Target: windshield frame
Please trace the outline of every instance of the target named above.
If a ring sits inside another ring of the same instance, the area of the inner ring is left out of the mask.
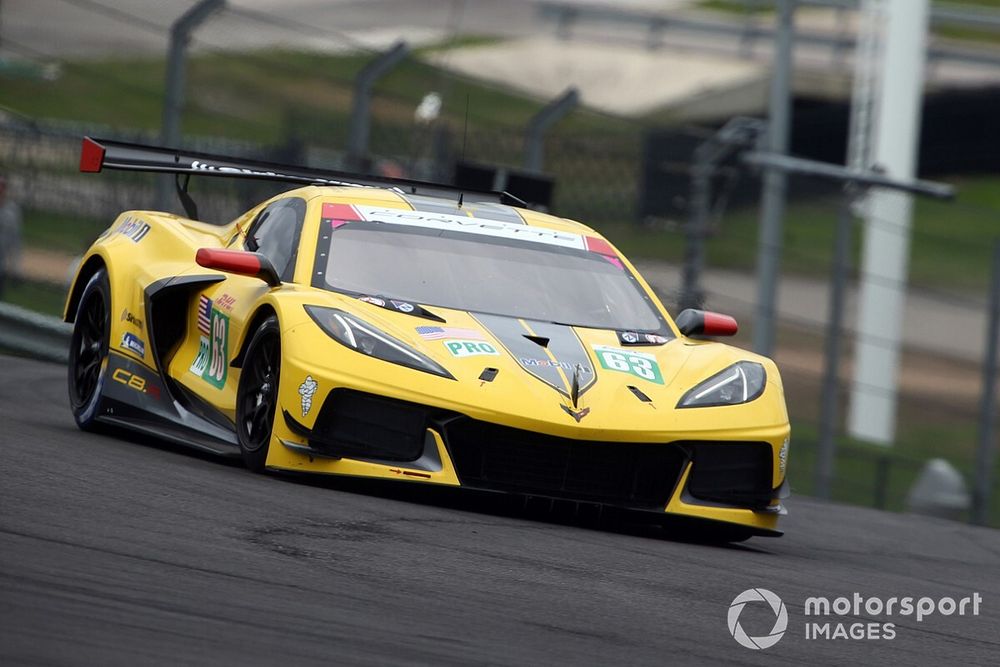
[[[551,252],[558,253],[563,252],[572,253],[573,249],[531,241],[489,236],[465,231],[432,229],[415,226],[386,223],[375,220],[359,220],[339,221],[341,225],[331,226],[329,220],[322,220],[320,225],[311,280],[311,287],[356,298],[365,297],[379,297],[386,300],[400,299],[399,295],[360,292],[330,285],[326,280],[326,269],[335,232],[347,226],[361,227],[394,233],[421,235],[421,236],[455,238],[490,245],[504,245],[516,247],[544,246]],[[654,329],[645,328],[639,329],[620,326],[608,327],[570,322],[554,322],[552,323],[584,329],[622,332],[627,331],[661,336],[669,340],[677,336],[645,287],[639,282],[633,272],[615,256],[621,270],[653,314],[659,326]],[[417,305],[458,311],[527,319],[535,319],[522,315],[480,310],[469,310],[453,305],[413,301]]]

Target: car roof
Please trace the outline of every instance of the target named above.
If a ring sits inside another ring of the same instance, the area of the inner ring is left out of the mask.
[[[298,196],[308,200],[320,197],[329,199],[339,203],[374,206],[382,205],[397,208],[402,204],[415,210],[455,215],[467,215],[475,218],[533,226],[595,236],[604,237],[585,224],[569,219],[534,210],[512,206],[491,201],[479,201],[466,198],[460,208],[456,199],[403,193],[396,189],[371,187],[308,186],[287,192],[283,196]]]

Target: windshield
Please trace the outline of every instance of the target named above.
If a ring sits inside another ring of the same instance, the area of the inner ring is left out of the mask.
[[[495,314],[595,328],[658,331],[667,329],[650,301],[633,278],[615,259],[581,249],[460,232],[366,222],[354,222],[333,229],[324,225],[319,248],[314,285],[336,291],[384,297],[468,311]]]

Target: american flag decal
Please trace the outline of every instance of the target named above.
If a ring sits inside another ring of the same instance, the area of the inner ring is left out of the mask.
[[[417,333],[423,338],[429,340],[438,340],[448,338],[479,340],[486,340],[486,337],[479,331],[473,329],[450,327],[428,326],[422,326],[416,328]]]
[[[199,298],[197,320],[198,330],[205,335],[209,335],[211,328],[211,320],[212,300],[202,294]]]

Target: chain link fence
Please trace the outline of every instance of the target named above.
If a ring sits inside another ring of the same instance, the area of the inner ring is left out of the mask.
[[[842,360],[837,377],[836,455],[832,499],[900,511],[907,509],[909,491],[928,460],[941,457],[957,468],[970,486],[977,470],[977,447],[982,429],[980,400],[986,380],[982,364],[988,343],[986,329],[994,239],[1000,237],[1000,210],[989,193],[991,177],[957,178],[958,200],[951,203],[917,201],[914,206],[908,281],[890,281],[880,275],[866,275],[861,260],[865,226],[873,225],[906,235],[896,219],[882,219],[851,210],[852,247],[846,275],[846,316],[841,331]],[[778,334],[775,358],[781,370],[793,425],[792,488],[808,495],[817,489],[817,464],[822,427],[824,349],[833,267],[833,236],[844,198],[841,190],[800,177],[791,177],[782,249],[783,278],[779,289]],[[890,342],[877,332],[859,330],[856,319],[860,282],[865,276],[889,290],[906,294],[897,388],[897,427],[892,446],[882,447],[851,437],[846,425],[855,385],[859,397],[885,392],[883,386],[857,386],[854,376],[859,342],[889,351]],[[709,268],[706,274],[706,307],[750,317],[755,307],[755,291],[740,283],[751,275],[712,265],[713,255],[731,268],[741,246],[756,247],[756,207],[752,204],[727,209],[720,217],[708,243]],[[1000,524],[1000,500],[994,492],[989,515],[994,526]],[[742,332],[737,343],[750,347],[750,337]],[[992,479],[1000,479],[1000,468]]]

